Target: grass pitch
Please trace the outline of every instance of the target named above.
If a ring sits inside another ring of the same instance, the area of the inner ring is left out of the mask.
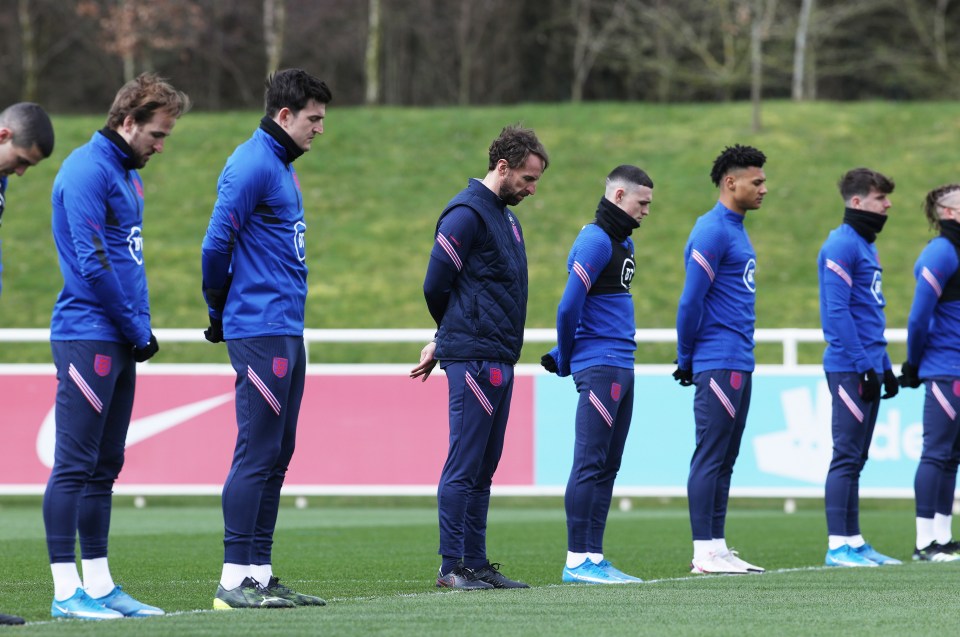
[[[563,503],[559,498],[493,498],[487,550],[508,575],[528,581],[531,590],[460,592],[435,589],[437,531],[434,504],[430,498],[310,498],[307,509],[294,508],[292,499],[284,498],[274,549],[275,572],[291,587],[326,598],[329,606],[303,609],[217,612],[210,610],[222,559],[220,510],[215,498],[148,498],[146,508],[134,509],[129,498],[116,498],[111,537],[111,569],[116,580],[132,594],[169,612],[166,617],[108,622],[54,621],[49,618],[52,585],[46,559],[39,503],[36,498],[2,500],[0,538],[3,561],[0,610],[24,615],[29,625],[9,630],[19,635],[359,635],[439,635],[444,634],[555,635],[943,635],[955,622],[955,592],[960,584],[960,564],[920,564],[910,562],[914,528],[912,502],[863,502],[862,523],[865,536],[881,550],[905,560],[904,566],[869,569],[829,569],[821,567],[826,545],[822,501],[800,501],[797,513],[786,515],[779,500],[734,500],[728,520],[727,540],[749,560],[769,568],[763,576],[694,576],[687,573],[691,548],[684,500],[635,500],[632,511],[611,511],[605,542],[606,555],[624,570],[647,580],[643,584],[615,586],[560,585],[566,543]]]

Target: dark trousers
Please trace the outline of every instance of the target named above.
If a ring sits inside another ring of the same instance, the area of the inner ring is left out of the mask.
[[[825,485],[825,504],[828,534],[838,536],[855,536],[860,534],[859,515],[859,479],[866,462],[879,410],[880,397],[871,402],[864,402],[860,395],[860,375],[855,372],[827,372],[826,376],[832,399],[832,424],[833,454]]]
[[[514,371],[511,365],[482,361],[451,362],[445,366],[449,389],[449,448],[438,486],[438,503],[440,542],[439,553],[446,558],[462,558],[465,565],[474,569],[486,563],[486,528],[492,479],[501,457],[513,388]]]
[[[106,558],[112,503],[112,488],[124,463],[124,448],[132,411],[136,380],[136,370],[131,345],[104,341],[52,341],[51,345],[58,381],[55,410],[56,434],[54,465],[47,484],[42,507],[50,563],[75,562],[75,542],[79,533],[82,559]]]
[[[733,468],[738,455],[749,409],[752,387],[752,373],[733,370],[710,370],[694,374],[695,387],[694,409],[696,432],[696,445],[691,462],[687,487],[692,536],[694,540],[725,539],[725,522]]]
[[[923,449],[915,477],[916,517],[933,518],[935,514],[952,515],[952,511],[957,478],[958,463],[960,459],[960,379],[927,380],[923,419]]]
[[[569,552],[603,553],[603,538],[615,480],[620,467],[625,444],[631,423],[634,398],[634,370],[607,366],[594,366],[573,374],[579,396],[576,418],[574,455],[572,468],[565,491],[565,502]]]
[[[280,494],[287,469],[294,452],[297,424],[304,388],[306,358],[303,338],[276,336],[229,340],[227,346],[231,362],[236,372],[236,411],[238,432],[232,465],[222,490],[222,503],[224,522],[224,562],[234,564],[271,565],[273,538],[279,508]]]

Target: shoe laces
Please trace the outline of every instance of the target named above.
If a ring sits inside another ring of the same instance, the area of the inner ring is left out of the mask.
[[[264,592],[267,593],[271,591],[277,592],[283,594],[293,593],[293,591],[284,585],[280,584],[278,577],[272,576],[267,587],[262,587]]]

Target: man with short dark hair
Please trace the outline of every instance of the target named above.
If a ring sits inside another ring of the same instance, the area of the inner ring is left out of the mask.
[[[677,369],[672,376],[683,386],[695,385],[694,411],[696,430],[696,445],[690,467],[687,490],[694,549],[691,573],[761,573],[765,570],[742,559],[725,542],[725,523],[733,468],[738,455],[750,403],[754,367],[755,291],[756,255],[743,224],[748,211],[759,209],[767,192],[764,153],[750,146],[727,147],[715,160],[710,174],[720,192],[716,206],[697,220],[684,251],[686,278],[677,313]]]
[[[573,244],[567,262],[569,276],[557,310],[558,345],[540,360],[545,369],[562,377],[573,376],[579,397],[575,420],[574,458],[564,496],[568,535],[567,559],[561,574],[561,581],[594,584],[636,583],[642,580],[617,569],[604,555],[603,540],[612,494],[632,419],[634,399],[634,353],[636,349],[634,307],[630,289],[636,268],[632,233],[649,213],[653,195],[653,182],[643,169],[630,165],[620,165],[609,174],[593,222],[583,227]]]
[[[55,459],[42,504],[54,589],[52,617],[95,620],[162,615],[163,611],[134,599],[115,584],[106,561],[113,486],[124,463],[124,448],[133,405],[136,380],[136,363],[148,360],[160,349],[152,331],[143,246],[144,190],[139,171],[155,153],[160,153],[178,118],[190,108],[189,98],[155,74],[143,74],[123,86],[115,97],[106,126],[66,158],[55,180],[52,195],[52,228],[64,283],[53,310],[50,339],[57,374]],[[75,561],[75,542],[79,534],[83,573],[82,585]]]
[[[823,364],[832,400],[833,454],[825,485],[825,504],[828,536],[827,567],[870,567],[902,563],[875,550],[862,536],[859,521],[859,479],[866,462],[878,414],[880,401],[897,395],[899,386],[886,349],[884,306],[880,266],[875,239],[885,224],[891,204],[888,197],[895,187],[893,180],[869,168],[856,168],[845,173],[838,185],[845,207],[843,223],[829,234],[818,255],[821,323],[827,345],[824,352]]]
[[[423,347],[419,363],[409,375],[426,380],[440,360],[449,383],[449,450],[438,488],[441,565],[435,586],[462,589],[527,588],[524,583],[506,578],[486,556],[486,529],[492,479],[501,455],[512,395],[514,371],[522,346],[528,293],[526,252],[520,225],[510,207],[533,195],[549,160],[545,149],[532,130],[508,125],[489,146],[487,176],[474,180],[447,204],[438,221],[424,285],[427,306],[438,327],[435,340]]]
[[[49,117],[42,107],[34,103],[22,102],[10,106],[0,113],[0,224],[4,210],[8,177],[13,174],[21,176],[31,167],[36,165],[42,160],[49,157],[54,148],[54,131]],[[2,260],[0,260],[0,291],[2,291]]]
[[[236,148],[219,177],[217,199],[202,246],[203,293],[207,303],[210,325],[204,336],[213,343],[225,342],[236,374],[236,411],[238,432],[233,461],[223,488],[224,565],[213,605],[218,610],[324,605],[322,598],[297,593],[279,582],[272,569],[272,548],[282,485],[294,450],[298,418],[305,382],[306,355],[303,337],[307,274],[303,199],[293,162],[311,148],[314,137],[323,133],[326,108],[333,96],[325,83],[301,69],[284,69],[266,80],[265,115],[251,138]]]
[[[1,223],[6,201],[6,191],[9,175],[14,174],[21,176],[31,167],[51,155],[54,145],[54,130],[49,117],[42,107],[34,103],[22,102],[10,106],[0,113],[0,221]],[[16,625],[25,624],[22,617],[0,613],[0,625]],[[2,276],[0,276],[0,290],[2,290]],[[0,262],[0,275],[2,275],[2,262]]]

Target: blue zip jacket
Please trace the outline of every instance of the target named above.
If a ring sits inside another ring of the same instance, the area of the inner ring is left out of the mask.
[[[228,340],[264,336],[303,336],[307,286],[304,208],[298,180],[287,149],[270,133],[259,127],[250,139],[239,146],[227,161],[218,181],[218,196],[202,245],[201,265],[204,289],[221,289],[227,286],[228,273],[233,275],[222,314],[224,338]],[[211,315],[216,316],[217,310],[211,307]]]
[[[526,316],[527,294],[527,262],[522,233],[519,222],[503,201],[480,181],[471,179],[466,188],[450,201],[438,220],[436,237],[424,285],[424,294],[431,312],[438,324],[435,357],[442,362],[472,360],[496,361],[514,365],[519,359]],[[459,214],[466,207],[482,222],[483,232],[477,227],[472,241],[467,245],[455,232],[446,221],[455,211]]]
[[[139,174],[132,166],[132,151],[116,133],[105,129],[94,134],[88,143],[74,150],[63,163],[55,179],[52,192],[52,230],[64,283],[54,307],[51,322],[51,341],[101,340],[143,347],[149,342],[151,332],[148,290],[144,267],[142,227],[144,207],[143,186]]]
[[[908,321],[907,358],[910,363],[919,367],[919,377],[926,379],[960,379],[960,339],[956,338],[960,330],[960,260],[955,246],[946,237],[937,237],[930,241],[921,253],[914,268],[916,284],[914,297]]]
[[[886,302],[882,292],[882,269],[875,244],[867,241],[850,224],[844,223],[830,233],[818,254],[818,270],[820,286],[820,310],[822,327],[827,344],[824,353],[823,364],[825,372],[852,372],[863,373],[872,368],[879,374],[892,367],[886,351],[884,306]]]
[[[691,232],[684,254],[686,273],[684,288],[680,298],[677,319],[678,351],[678,366],[696,373],[717,369],[725,369],[749,372],[754,371],[755,284],[756,254],[744,227],[744,215],[738,214],[718,202],[715,207],[699,218]]]

